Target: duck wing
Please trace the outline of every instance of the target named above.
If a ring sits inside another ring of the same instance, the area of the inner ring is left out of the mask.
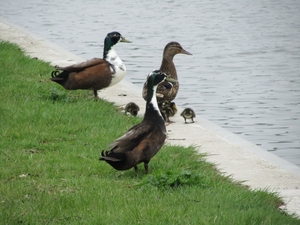
[[[52,76],[51,80],[60,84],[68,90],[84,89],[88,89],[99,90],[107,87],[110,85],[112,78],[112,73],[111,69],[112,69],[111,65],[105,60],[98,58],[93,58],[93,59],[80,63],[65,67],[56,67],[57,70],[52,72]],[[64,70],[61,72],[58,70]]]
[[[141,162],[149,162],[152,157],[157,153],[162,146],[166,138],[166,134],[164,130],[159,126],[154,125],[149,123],[150,124],[139,124],[135,126],[128,130],[128,132],[116,140],[104,150],[102,151],[101,155],[100,160],[104,160],[108,162],[112,166],[116,169],[120,170],[129,169],[134,166]]]
[[[136,125],[131,128],[122,136],[116,140],[107,147],[107,150],[109,150],[109,152],[120,153],[124,153],[130,151],[131,151],[142,142],[142,140],[146,139],[155,129],[155,127],[150,124],[145,124],[141,123]]]
[[[156,93],[157,101],[160,103],[162,103],[166,101],[171,101],[176,97],[179,87],[178,83],[173,84],[169,82],[165,81],[158,85]],[[147,99],[147,82],[145,82],[143,88],[142,95],[145,100]]]
[[[75,64],[65,67],[57,67],[59,66],[54,67],[58,70],[61,70],[69,72],[78,72],[86,69],[92,67],[106,63],[105,64],[109,63],[106,60],[98,58],[93,58],[93,59],[83,62]]]
[[[160,103],[162,103],[166,101],[171,101],[176,97],[179,87],[178,83],[173,85],[168,82],[164,82],[160,84],[159,84],[157,88],[156,97],[157,95],[157,101]]]

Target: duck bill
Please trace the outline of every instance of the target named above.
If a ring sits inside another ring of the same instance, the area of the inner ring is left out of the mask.
[[[193,54],[189,52],[184,49],[182,49],[181,53],[184,54],[188,55],[192,55]]]
[[[170,77],[167,77],[165,80],[165,81],[175,83],[179,82],[178,81]]]
[[[120,42],[123,42],[130,43],[132,42],[128,40],[123,37],[122,36]]]

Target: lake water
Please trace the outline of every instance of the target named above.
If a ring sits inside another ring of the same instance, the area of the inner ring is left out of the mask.
[[[178,41],[193,56],[177,55],[174,59],[179,77],[180,89],[175,102],[181,107],[191,106],[197,114],[209,120],[295,164],[300,167],[300,0],[266,0],[210,1],[206,0],[168,1],[138,1],[130,0],[126,1],[116,0],[105,1],[97,0],[54,0],[50,1],[26,0],[0,0],[0,16],[84,58],[102,57],[103,40],[108,32],[116,30],[134,43],[128,44],[119,43],[116,47],[117,52],[126,64],[128,71],[125,79],[135,84],[140,92],[147,73],[160,66],[163,49],[169,41]]]

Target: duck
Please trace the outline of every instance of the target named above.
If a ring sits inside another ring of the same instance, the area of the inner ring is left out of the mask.
[[[140,163],[144,163],[145,172],[148,173],[148,165],[153,156],[157,153],[164,144],[167,134],[165,123],[159,109],[155,93],[158,85],[166,80],[172,82],[176,82],[173,78],[168,78],[166,74],[158,70],[154,70],[147,76],[147,90],[148,90],[146,102],[146,108],[143,120],[129,129],[125,134],[114,141],[104,150],[101,153],[99,160],[105,161],[116,170],[128,170],[132,168],[136,171],[138,171],[137,165]]]
[[[126,69],[125,65],[118,55],[114,48],[115,45],[120,42],[130,43],[130,41],[125,38],[117,31],[112,32],[108,33],[104,40],[103,59],[99,58],[94,58],[90,60],[65,67],[56,66],[54,71],[51,74],[50,80],[55,82],[59,84],[68,90],[87,89],[92,89],[94,94],[95,98],[98,99],[98,93],[97,91],[111,86],[116,84],[124,78],[126,73]]]
[[[163,82],[158,86],[156,95],[157,97],[157,102],[160,104],[164,103],[167,101],[172,102],[170,101],[174,100],[178,92],[179,86],[177,73],[175,65],[173,61],[174,56],[178,54],[182,54],[191,55],[193,54],[189,52],[182,47],[178,42],[172,41],[167,44],[164,49],[163,54],[161,65],[159,70],[167,74],[170,77],[178,81],[174,84],[170,84],[169,82]],[[145,82],[143,87],[142,94],[142,95],[145,100],[147,99],[147,87]]]
[[[189,108],[185,108],[182,112],[181,115],[184,119],[185,120],[185,124],[186,122],[187,124],[186,119],[191,119],[193,124],[194,122],[193,118],[197,117],[196,116],[196,115],[193,109]]]
[[[141,109],[139,107],[136,103],[132,102],[128,102],[130,103],[126,104],[125,109],[125,113],[126,115],[128,111],[132,116],[137,116],[139,110]]]
[[[165,121],[170,123],[171,122],[169,118],[170,117],[174,116],[177,112],[177,107],[175,103],[176,102],[170,102],[168,101],[162,104],[159,104],[160,111],[162,112],[162,115]]]

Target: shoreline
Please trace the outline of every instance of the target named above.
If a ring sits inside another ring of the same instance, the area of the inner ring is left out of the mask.
[[[300,217],[300,167],[297,166],[269,152],[204,119],[197,115],[194,124],[184,124],[184,120],[179,116],[182,109],[178,109],[178,113],[171,120],[175,122],[167,126],[168,136],[167,144],[174,145],[188,146],[191,145],[198,146],[198,152],[207,154],[207,161],[215,164],[218,170],[224,175],[229,176],[234,180],[241,181],[252,189],[265,189],[276,192],[282,197],[286,205],[282,207],[290,213],[294,213]],[[63,66],[71,64],[85,60],[59,47],[43,38],[37,36],[23,29],[8,23],[0,17],[0,39],[14,43],[20,46],[28,55],[51,63],[51,65],[58,65]],[[137,90],[133,84],[123,80],[118,84],[105,90],[98,92],[99,97],[121,106],[131,101],[136,102],[140,107],[139,115],[143,115],[145,108],[145,103],[140,94],[142,90]]]

